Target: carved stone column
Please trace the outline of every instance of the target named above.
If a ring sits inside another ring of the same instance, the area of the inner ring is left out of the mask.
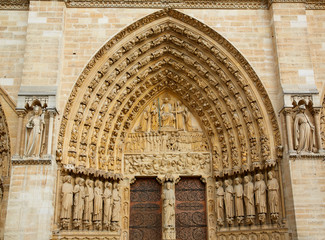
[[[17,111],[18,115],[18,124],[17,135],[16,144],[15,153],[13,157],[16,158],[20,158],[20,154],[21,142],[22,131],[23,119],[26,113],[24,110],[19,110]]]
[[[48,138],[48,142],[47,155],[50,156],[52,155],[52,144],[53,132],[53,128],[54,118],[56,114],[56,111],[54,110],[48,110],[50,119],[49,120],[49,127]]]
[[[316,142],[317,148],[317,152],[322,152],[322,144],[320,130],[320,108],[316,108],[318,109],[314,109],[314,116],[315,126]]]
[[[287,135],[288,143],[288,147],[289,153],[292,152],[293,152],[293,143],[292,126],[292,109],[286,108],[284,111],[286,122]]]

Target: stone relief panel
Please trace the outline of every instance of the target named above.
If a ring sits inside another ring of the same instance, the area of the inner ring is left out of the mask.
[[[124,156],[125,166],[125,174],[138,175],[163,175],[168,173],[193,175],[198,174],[209,174],[211,170],[211,156],[209,149],[208,141],[197,121],[184,104],[180,102],[177,98],[165,93],[154,99],[144,110],[140,115],[133,128],[127,137]]]

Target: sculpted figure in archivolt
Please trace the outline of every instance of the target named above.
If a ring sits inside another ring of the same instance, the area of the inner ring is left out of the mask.
[[[44,127],[45,123],[44,118],[44,113],[42,113],[41,108],[40,106],[36,105],[35,105],[33,109],[33,116],[29,119],[27,124],[26,125],[25,145],[24,156],[27,157],[40,157],[41,152],[43,143],[44,143]]]
[[[294,140],[295,148],[297,151],[297,153],[301,153],[299,152],[304,151],[310,152],[314,150],[313,149],[315,143],[314,138],[315,128],[314,126],[309,119],[305,112],[306,108],[304,104],[299,106],[299,111],[295,118],[294,125]]]

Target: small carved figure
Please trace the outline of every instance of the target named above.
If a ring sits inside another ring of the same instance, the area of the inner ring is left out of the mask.
[[[224,190],[222,186],[222,182],[221,181],[217,181],[219,182],[216,182],[216,207],[217,219],[217,223],[219,226],[223,226],[224,222]]]
[[[185,125],[186,131],[190,131],[197,130],[193,128],[191,115],[189,109],[188,111],[188,107],[187,109],[185,106],[184,111]]]
[[[265,221],[265,216],[267,211],[266,206],[266,185],[263,179],[263,175],[259,173],[255,175],[255,183],[254,188],[256,205],[258,214],[259,214],[259,219],[263,224]]]
[[[172,103],[171,105],[170,100],[168,96],[167,96],[163,99],[163,103],[161,107],[161,121],[162,127],[169,127],[174,128],[175,126],[175,117],[174,117]]]
[[[294,123],[294,146],[298,153],[302,152],[300,151],[312,152],[315,143],[314,140],[315,127],[314,126],[311,122],[308,117],[305,113],[306,108],[305,105],[299,105],[299,113],[296,115]]]
[[[255,212],[254,193],[254,186],[252,182],[252,177],[249,175],[244,177],[244,199],[246,211],[246,222],[249,224],[253,224],[254,222],[255,216]]]
[[[149,114],[148,109],[149,111],[148,107],[146,107],[142,114],[142,117],[141,117],[139,126],[137,130],[137,131],[141,131],[144,132],[148,131],[149,119]]]
[[[112,183],[108,182],[105,183],[105,188],[103,196],[104,202],[104,217],[103,224],[104,222],[104,227],[108,230],[111,220],[112,204],[111,206],[112,190]]]
[[[179,130],[185,130],[185,125],[184,112],[184,108],[180,102],[178,101],[176,104],[176,112],[175,110],[176,118],[176,128]]]
[[[244,218],[244,213],[243,198],[244,190],[243,192],[243,187],[241,183],[241,179],[237,177],[237,178],[234,179],[234,184],[235,184],[234,188],[235,204],[235,213],[238,224],[240,224],[243,222]]]
[[[67,175],[68,176],[63,177],[63,182],[61,195],[62,199],[61,213],[60,215],[62,227],[64,229],[68,229],[68,227],[70,220],[72,211],[73,197],[73,187],[71,183],[71,176]]]
[[[112,223],[111,227],[111,231],[117,231],[119,228],[120,214],[121,202],[121,198],[119,194],[119,184],[116,182],[115,181],[113,185],[112,202],[113,200],[112,207],[112,214],[111,223]]]
[[[231,225],[233,224],[234,212],[234,201],[233,196],[234,192],[232,184],[232,182],[229,178],[228,180],[225,180],[225,194],[224,198],[226,210],[226,219],[229,225]]]
[[[157,131],[159,126],[158,123],[159,125],[158,116],[158,109],[156,105],[156,102],[154,101],[150,109],[150,113],[151,119],[150,117],[151,125],[151,131]]]
[[[268,195],[268,200],[271,217],[271,218],[273,222],[277,222],[279,217],[279,185],[277,179],[273,177],[274,173],[271,171],[269,172],[268,173],[268,177],[269,179],[267,183]]]
[[[102,213],[103,209],[103,198],[102,183],[100,180],[96,180],[95,184],[94,193],[94,213],[93,217],[95,228],[101,230]]]
[[[93,181],[89,179],[86,180],[85,197],[85,205],[83,221],[85,225],[86,228],[89,228],[92,222],[93,210],[94,191],[93,186]]]
[[[44,127],[45,123],[44,118],[44,113],[42,113],[41,108],[40,106],[36,105],[33,107],[33,111],[34,115],[30,117],[26,126],[25,147],[24,156],[27,157],[40,157],[40,156],[44,142]]]

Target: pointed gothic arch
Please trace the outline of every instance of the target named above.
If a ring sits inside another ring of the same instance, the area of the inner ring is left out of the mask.
[[[65,185],[65,190],[70,189],[83,179],[90,184],[85,187],[91,188],[91,182],[96,182],[97,187],[103,182],[121,183],[120,213],[119,222],[112,223],[111,232],[100,232],[101,236],[115,236],[120,233],[124,240],[129,238],[130,215],[130,187],[136,177],[156,177],[162,183],[168,181],[179,181],[180,176],[202,178],[206,183],[206,190],[207,222],[208,237],[225,233],[230,225],[240,226],[240,217],[237,223],[223,219],[217,219],[213,211],[215,204],[215,179],[229,183],[232,179],[247,176],[252,185],[251,174],[260,179],[262,175],[267,177],[267,171],[275,171],[276,178],[281,180],[278,167],[278,147],[281,141],[277,120],[270,100],[262,83],[245,58],[226,39],[204,24],[178,11],[167,9],[159,11],[141,19],[123,30],[105,44],[95,55],[87,65],[78,79],[67,102],[60,127],[57,150],[57,160],[62,167],[59,176],[59,189]],[[174,97],[174,105],[178,102],[187,108],[201,131],[187,134],[177,130],[170,133],[166,130],[153,133],[144,131],[137,132],[137,125],[147,109],[165,93]],[[137,135],[134,141],[140,140],[149,142],[158,135],[163,142],[163,136],[192,137],[192,133],[200,138],[203,148],[179,153],[163,152],[156,153],[128,152],[126,147],[130,141],[130,136]],[[94,229],[99,231],[107,225],[97,222],[89,223],[87,219],[71,217],[72,203],[61,212],[63,202],[57,197],[56,214],[55,221],[57,226],[70,236],[69,230],[78,229],[82,231],[76,232],[76,236],[90,235],[94,233],[83,231],[92,225]],[[278,189],[277,212],[273,213],[260,212],[246,223],[247,231],[251,224],[267,224],[267,233],[253,230],[252,234],[273,234],[278,231],[282,238],[287,234],[287,229],[281,229],[273,226],[286,214],[283,209],[282,190]],[[168,162],[169,166],[181,165],[177,171],[156,167],[155,171],[144,171],[139,174],[130,171],[131,161],[137,162],[143,167],[154,168],[156,163]],[[192,166],[184,171],[184,163]],[[114,224],[120,224],[121,233]],[[216,234],[216,229],[224,230]],[[218,221],[218,226],[212,225]]]
[[[75,84],[65,109],[61,125],[58,144],[59,159],[64,164],[84,165],[86,168],[121,173],[121,154],[118,149],[130,129],[132,123],[147,101],[166,88],[183,99],[200,120],[209,139],[210,148],[215,150],[214,167],[216,175],[230,174],[274,164],[277,160],[277,148],[280,144],[280,136],[276,118],[270,100],[260,80],[245,58],[225,39],[209,27],[186,15],[174,10],[161,10],[134,23],[115,36],[102,47],[87,65]],[[109,162],[102,168],[99,161]]]

